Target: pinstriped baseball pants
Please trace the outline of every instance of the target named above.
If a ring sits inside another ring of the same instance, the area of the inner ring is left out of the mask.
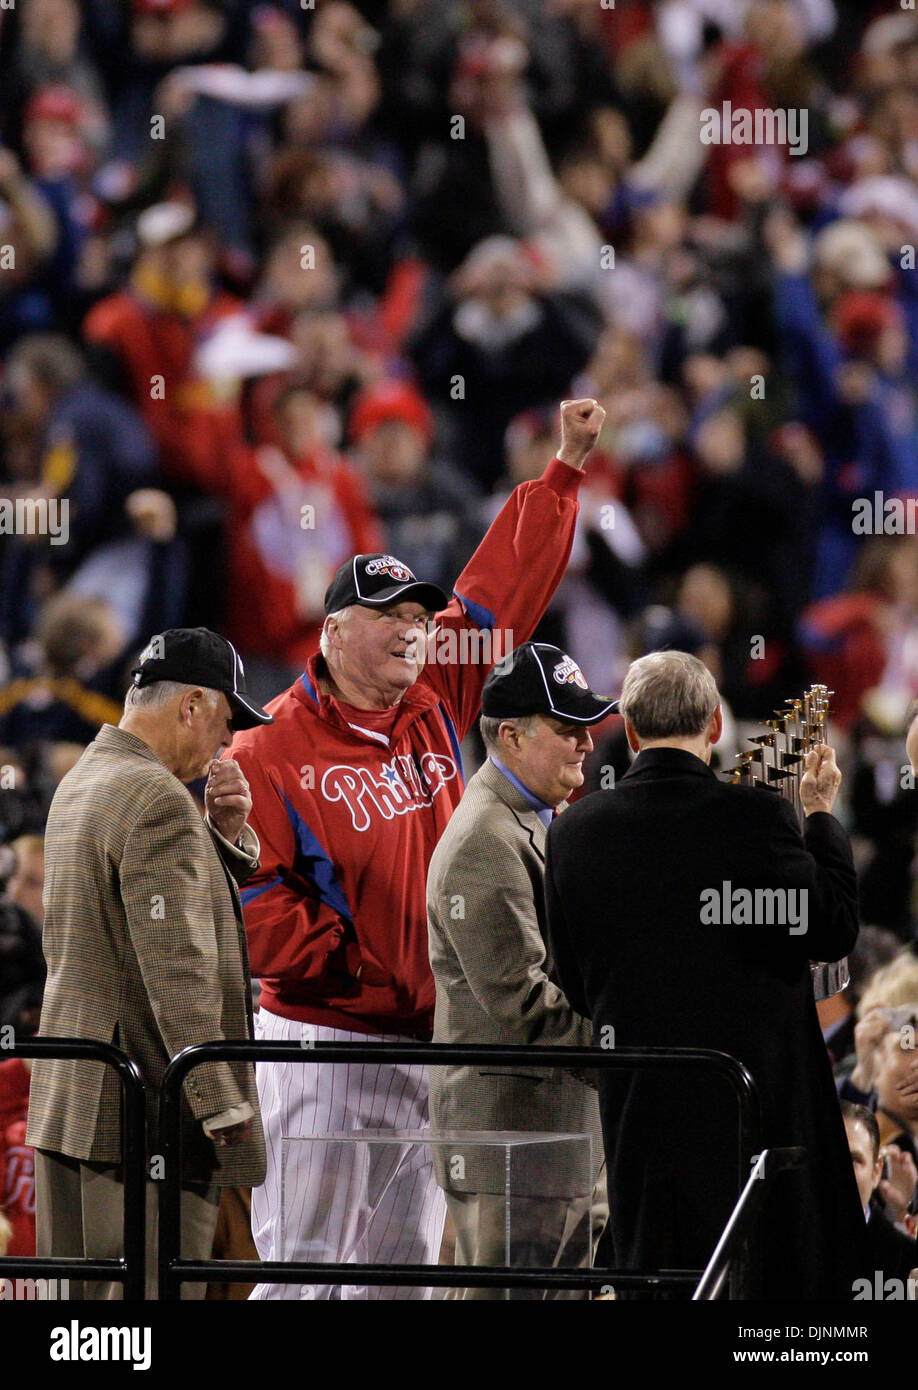
[[[429,1128],[427,1067],[306,1063],[257,1063],[256,1076],[267,1154],[266,1182],[252,1192],[252,1231],[262,1260],[302,1260],[338,1263],[437,1263],[445,1217],[445,1200],[435,1182],[427,1146],[416,1143],[283,1142],[365,1130],[425,1130]],[[258,1284],[250,1297],[255,1300],[344,1299],[427,1299],[432,1295],[429,1288]],[[256,1019],[255,1034],[257,1039],[335,1042],[410,1041],[395,1035],[373,1035],[289,1021],[261,1008]]]

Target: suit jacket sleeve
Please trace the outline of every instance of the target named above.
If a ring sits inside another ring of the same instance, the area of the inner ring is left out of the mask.
[[[806,931],[795,937],[811,960],[832,962],[841,959],[852,950],[858,935],[857,879],[847,833],[833,815],[821,812],[806,816],[802,840],[794,811],[785,799],[775,797],[774,802],[778,808],[780,825],[775,842],[775,862],[802,878],[806,893]]]
[[[215,846],[227,870],[238,885],[242,885],[259,869],[260,846],[257,835],[247,823],[244,827],[240,837],[241,844],[231,844],[216,827],[207,813],[204,820],[210,832]]]
[[[142,812],[126,840],[120,868],[120,888],[129,933],[156,1025],[169,1058],[191,1044],[222,1039],[223,1001],[211,893],[211,879],[205,856],[207,833],[193,804],[186,796],[163,792]],[[185,1094],[195,1118],[204,1119],[245,1103],[227,1063],[206,1063],[194,1069],[185,1086]]]
[[[546,931],[547,942],[553,965],[553,973],[565,995],[575,1009],[586,1018],[590,1017],[589,1005],[586,998],[583,977],[574,949],[564,902],[554,881],[553,860],[558,854],[558,842],[553,833],[555,823],[552,823],[546,839],[545,877]]]
[[[485,831],[460,843],[438,886],[437,916],[456,953],[466,979],[480,1007],[501,1026],[521,1032],[531,1044],[580,1046],[588,1043],[588,1026],[574,1011],[563,993],[544,971],[545,949],[539,926],[532,883],[522,863],[500,836]],[[463,914],[456,919],[451,914],[459,894]]]

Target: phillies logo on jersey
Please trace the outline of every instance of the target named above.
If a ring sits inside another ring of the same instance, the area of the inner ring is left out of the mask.
[[[6,1150],[6,1179],[5,1190],[0,1207],[12,1211],[17,1209],[32,1216],[35,1212],[34,1155],[32,1148],[24,1145],[14,1144]]]
[[[354,830],[364,832],[371,826],[374,811],[384,820],[429,806],[447,783],[455,778],[458,770],[455,761],[447,755],[427,751],[417,756],[397,755],[383,765],[378,776],[370,768],[339,764],[328,769],[322,778],[321,793],[330,802],[344,801],[350,812]]]
[[[574,683],[584,690],[588,689],[587,682],[573,658],[567,657],[553,668],[553,679],[560,685]]]
[[[408,567],[392,555],[383,555],[382,557],[369,561],[365,567],[365,573],[369,576],[388,575],[397,582],[402,583],[416,578]]]

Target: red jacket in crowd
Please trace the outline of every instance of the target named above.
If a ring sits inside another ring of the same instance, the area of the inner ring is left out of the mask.
[[[193,364],[196,348],[224,317],[241,312],[242,304],[226,293],[214,294],[194,312],[183,313],[161,308],[131,288],[112,295],[96,304],[86,317],[82,331],[87,342],[109,351],[122,369],[134,404],[161,450],[161,462],[166,473],[181,474],[187,456],[214,451],[214,431],[237,438],[240,430],[237,408],[217,401],[209,384],[197,375]]]
[[[356,468],[330,449],[315,449],[307,456],[292,460],[272,444],[253,449],[237,445],[224,453],[202,452],[185,476],[203,490],[228,501],[227,556],[229,569],[226,614],[227,635],[244,653],[302,668],[317,647],[324,614],[324,594],[338,567],[353,554],[383,550],[383,534]]]
[[[36,1254],[35,1219],[34,1152],[25,1142],[30,1083],[30,1075],[23,1061],[19,1057],[0,1062],[0,1209],[12,1226],[12,1237],[6,1253],[11,1256],[30,1256]]]

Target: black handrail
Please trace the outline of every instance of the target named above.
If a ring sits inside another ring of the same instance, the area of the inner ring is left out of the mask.
[[[741,1173],[760,1147],[761,1117],[758,1093],[752,1077],[738,1060],[719,1051],[676,1048],[619,1049],[416,1043],[317,1043],[306,1049],[296,1042],[255,1042],[248,1040],[207,1042],[188,1047],[172,1059],[164,1074],[160,1097],[160,1142],[163,1150],[164,1174],[159,1194],[158,1284],[160,1301],[179,1299],[181,1284],[186,1281],[357,1284],[480,1287],[589,1287],[606,1284],[619,1288],[680,1287],[697,1284],[701,1271],[647,1271],[406,1265],[393,1266],[296,1262],[189,1261],[181,1259],[181,1087],[188,1072],[198,1064],[215,1061],[329,1063],[373,1063],[462,1065],[558,1067],[591,1070],[700,1069],[719,1073],[731,1084],[738,1101],[738,1153]]]
[[[7,1272],[41,1278],[58,1275],[72,1275],[82,1280],[95,1279],[124,1283],[124,1301],[143,1301],[145,1297],[146,1181],[146,1134],[145,1085],[135,1062],[111,1044],[77,1038],[36,1037],[14,1042],[13,1048],[3,1048],[0,1058],[49,1058],[65,1060],[98,1060],[116,1069],[121,1087],[121,1148],[124,1203],[123,1259],[7,1256],[0,1257],[0,1277]]]
[[[758,1157],[693,1296],[693,1301],[712,1301],[717,1298],[728,1273],[749,1236],[752,1225],[761,1207],[765,1192],[777,1173],[802,1166],[806,1156],[806,1150],[798,1146],[763,1151]]]

